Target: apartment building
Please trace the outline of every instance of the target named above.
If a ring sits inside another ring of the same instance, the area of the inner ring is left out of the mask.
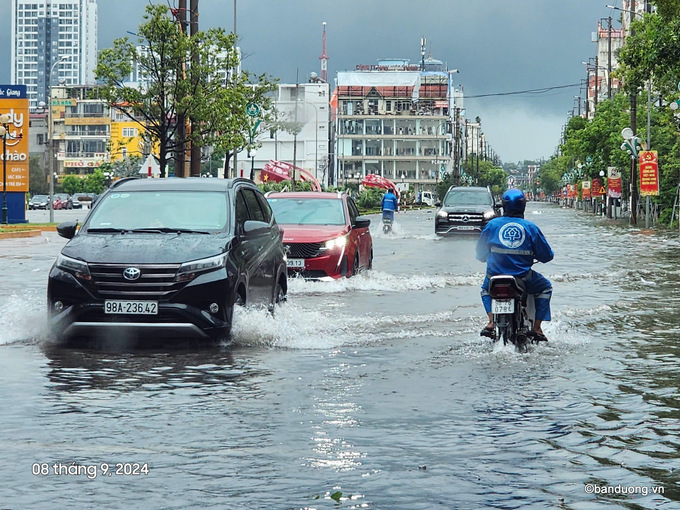
[[[407,183],[419,189],[432,189],[444,173],[452,170],[452,115],[457,107],[451,95],[450,74],[439,60],[428,58],[420,65],[411,65],[408,59],[381,59],[377,65],[359,65],[355,71],[339,72],[337,76],[337,167],[339,183],[358,182],[367,174],[377,174],[397,183]]]
[[[57,171],[59,175],[66,173],[73,174],[83,174],[90,173],[110,159],[111,117],[108,104],[104,101],[99,99],[88,99],[89,93],[94,87],[81,86],[71,87],[52,87],[51,108],[51,125],[50,134],[54,153],[57,159]]]
[[[35,111],[41,103],[47,104],[50,86],[93,84],[97,55],[97,0],[11,0],[11,83],[26,85],[30,111]]]

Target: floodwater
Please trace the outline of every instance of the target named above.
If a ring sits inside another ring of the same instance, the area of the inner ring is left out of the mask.
[[[36,239],[0,240],[0,449],[0,508],[328,509],[514,509],[668,509],[680,507],[679,284],[680,243],[676,232],[648,231],[552,204],[530,204],[526,215],[543,229],[556,254],[554,262],[536,267],[554,283],[553,320],[543,326],[550,342],[521,355],[477,335],[485,320],[478,293],[485,266],[474,259],[474,238],[436,238],[431,209],[398,214],[393,234],[382,234],[377,216],[373,217],[375,269],[339,283],[291,281],[288,301],[273,319],[262,311],[237,312],[233,345],[207,349],[191,348],[110,352],[59,347],[46,339],[45,293],[48,270],[64,241],[52,233]]]

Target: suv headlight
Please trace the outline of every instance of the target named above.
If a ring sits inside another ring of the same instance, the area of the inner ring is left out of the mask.
[[[323,245],[322,249],[326,250],[330,250],[334,248],[341,248],[346,247],[348,235],[343,236],[339,237],[329,240]]]
[[[490,210],[483,213],[483,215],[484,219],[488,221],[489,220],[493,219],[496,215],[494,211],[492,210]]]
[[[58,255],[55,266],[79,278],[85,280],[91,280],[91,277],[87,263],[61,254]]]
[[[184,281],[193,279],[198,274],[219,269],[225,266],[227,258],[227,252],[219,255],[207,258],[184,263],[180,267],[177,272],[176,279],[180,281]]]
[[[442,209],[438,211],[437,216],[441,218],[447,218],[448,216],[448,212],[445,210]]]

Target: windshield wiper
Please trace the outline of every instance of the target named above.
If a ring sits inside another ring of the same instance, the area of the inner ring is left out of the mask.
[[[139,228],[130,230],[129,232],[134,233],[175,233],[179,234],[183,233],[204,234],[212,234],[208,231],[198,230],[179,228],[163,227],[150,227],[146,228]]]
[[[102,227],[100,228],[89,228],[88,227],[87,232],[96,233],[125,233],[129,231],[126,229],[110,227]]]

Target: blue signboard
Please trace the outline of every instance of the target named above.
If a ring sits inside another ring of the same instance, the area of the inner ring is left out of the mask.
[[[0,85],[0,99],[23,99],[27,98],[27,85]]]

